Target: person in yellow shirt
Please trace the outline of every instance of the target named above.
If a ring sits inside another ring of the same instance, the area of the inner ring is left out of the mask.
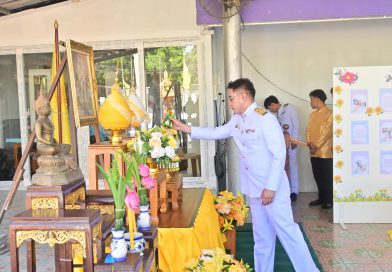
[[[310,101],[311,108],[316,110],[311,113],[306,132],[306,138],[308,146],[310,150],[311,162],[313,175],[318,188],[318,199],[310,202],[309,206],[320,206],[324,209],[328,209],[332,208],[333,192],[333,175],[332,130],[332,125],[333,117],[332,110],[326,106],[325,102],[327,97],[324,91],[320,89],[316,89],[309,93],[311,103]]]

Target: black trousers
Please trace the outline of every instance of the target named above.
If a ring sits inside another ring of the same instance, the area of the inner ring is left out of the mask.
[[[326,204],[332,204],[333,200],[333,158],[321,158],[311,157],[311,162],[313,174],[315,180],[318,188],[318,196],[319,200]]]

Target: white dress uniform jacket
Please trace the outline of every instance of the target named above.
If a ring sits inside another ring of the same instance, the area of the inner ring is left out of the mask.
[[[280,108],[277,115],[278,120],[283,129],[283,125],[287,124],[289,127],[288,131],[291,137],[299,139],[299,122],[297,113],[295,108],[289,104],[283,104]],[[297,157],[297,148],[293,149],[292,150],[290,146],[289,151],[290,178],[289,176],[291,193],[295,193],[298,194],[299,190],[298,166]]]
[[[274,267],[274,257],[276,236],[278,236],[295,268],[298,272],[313,272],[318,271],[313,261],[298,225],[293,221],[288,180],[284,170],[286,152],[283,133],[276,117],[262,109],[254,103],[242,114],[235,114],[227,124],[216,128],[209,128],[191,127],[191,137],[198,139],[215,140],[233,137],[240,152],[240,163],[241,189],[242,193],[251,197],[250,205],[252,216],[253,233],[255,242],[254,249],[255,272],[272,272]],[[275,191],[275,196],[273,202],[265,207],[261,203],[261,194],[265,188]]]
[[[285,159],[286,153],[283,134],[282,133],[279,124],[274,116],[262,109],[259,109],[261,113],[254,111],[257,107],[254,102],[242,115],[236,113],[228,123],[220,127],[212,128],[206,128],[192,127],[191,138],[214,140],[233,137],[240,152],[240,162],[241,192],[251,198],[260,197],[263,190],[265,188],[275,191],[281,191],[289,195],[288,182],[284,169]]]

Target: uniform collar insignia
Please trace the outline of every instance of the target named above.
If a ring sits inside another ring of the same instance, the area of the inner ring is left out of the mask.
[[[268,112],[264,109],[260,108],[255,108],[255,112],[256,112],[261,115],[264,115]]]

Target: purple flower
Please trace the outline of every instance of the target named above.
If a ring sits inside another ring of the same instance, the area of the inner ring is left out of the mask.
[[[155,179],[151,176],[146,176],[148,177],[143,177],[141,181],[142,184],[145,188],[150,189],[154,188],[155,184]]]
[[[145,164],[141,164],[138,166],[139,174],[143,177],[148,177],[150,174],[150,168]]]
[[[128,208],[134,211],[135,211],[139,208],[140,200],[138,194],[127,186],[127,193],[125,197],[125,202]]]

